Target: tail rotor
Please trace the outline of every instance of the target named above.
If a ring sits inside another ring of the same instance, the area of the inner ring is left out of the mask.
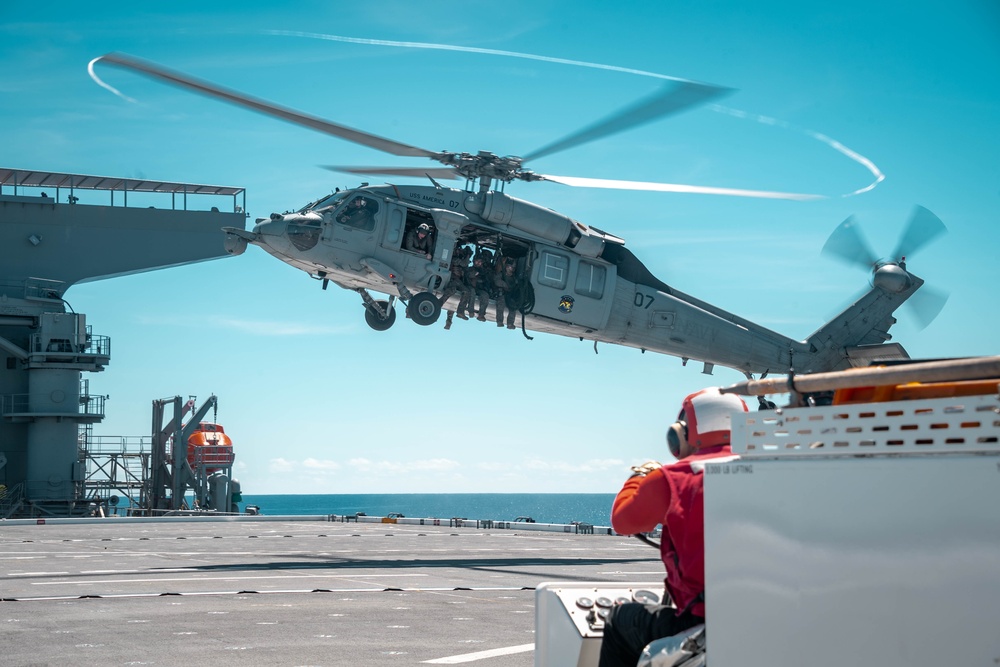
[[[872,271],[878,260],[862,233],[854,216],[850,216],[834,230],[824,245],[821,253],[844,263],[862,268],[866,271]]]
[[[919,280],[906,270],[906,261],[930,242],[947,231],[942,221],[928,209],[917,205],[888,260],[878,257],[864,237],[854,216],[849,217],[834,230],[823,247],[822,254],[849,265],[862,268],[872,274],[872,284],[890,292],[899,292],[909,288],[914,279]],[[929,325],[942,310],[948,298],[948,293],[922,285],[906,302],[920,329]]]
[[[905,258],[913,255],[935,238],[947,232],[945,225],[936,215],[924,207],[916,206],[905,230],[892,254],[891,259],[895,261],[905,261]]]

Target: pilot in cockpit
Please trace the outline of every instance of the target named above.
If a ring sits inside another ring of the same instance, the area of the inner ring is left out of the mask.
[[[362,229],[372,229],[374,226],[374,217],[377,212],[378,203],[365,197],[357,197],[350,202],[346,206],[337,217],[337,222],[345,225]]]

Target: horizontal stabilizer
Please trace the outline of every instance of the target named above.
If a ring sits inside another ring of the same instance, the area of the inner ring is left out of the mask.
[[[906,360],[911,359],[905,349],[898,343],[888,343],[877,345],[861,345],[844,348],[850,366],[854,368],[867,367],[885,362]]]

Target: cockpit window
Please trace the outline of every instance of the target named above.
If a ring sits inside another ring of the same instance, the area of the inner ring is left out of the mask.
[[[311,249],[316,245],[320,237],[321,231],[321,220],[313,217],[303,217],[300,219],[287,222],[287,235],[292,244],[299,250],[304,251]]]
[[[365,231],[375,230],[375,218],[379,209],[379,203],[372,197],[360,195],[353,198],[336,210],[335,215],[336,222],[346,226]]]
[[[338,192],[311,203],[302,208],[300,212],[304,212],[310,210],[314,210],[318,212],[323,212],[323,209],[327,209],[331,210],[341,203],[348,196],[349,192]]]

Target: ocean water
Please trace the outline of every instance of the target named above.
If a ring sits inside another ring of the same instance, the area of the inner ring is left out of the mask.
[[[610,510],[615,494],[470,494],[345,494],[243,495],[241,509],[248,505],[258,505],[263,515],[351,515],[360,512],[370,516],[387,516],[390,512],[416,518],[444,518],[485,519],[511,521],[526,515],[541,523],[567,524],[575,520],[599,526],[610,526]]]

